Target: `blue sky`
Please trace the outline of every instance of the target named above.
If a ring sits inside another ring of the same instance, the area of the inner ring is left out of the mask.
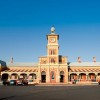
[[[61,55],[68,56],[68,61],[73,62],[77,61],[77,57],[80,56],[83,62],[84,61],[92,61],[93,56],[96,56],[98,62],[99,61],[100,61],[100,13],[100,1],[98,0],[0,0],[0,59],[9,62],[11,57],[15,58],[14,59],[14,62],[38,62],[38,57],[44,55],[42,56],[46,55],[46,46],[47,44],[46,35],[50,33],[50,29],[52,25],[54,25],[56,29],[56,33],[60,35],[59,43],[60,47],[59,54]]]

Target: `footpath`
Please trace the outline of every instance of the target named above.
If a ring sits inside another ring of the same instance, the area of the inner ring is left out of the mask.
[[[68,83],[41,83],[34,85],[37,86],[83,86],[94,85],[98,85],[98,83],[97,82],[94,82],[90,83],[78,83],[74,84],[70,83],[66,84]]]

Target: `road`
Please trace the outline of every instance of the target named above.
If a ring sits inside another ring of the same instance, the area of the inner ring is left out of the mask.
[[[2,86],[1,84],[0,89],[0,100],[100,100],[100,86],[98,85],[82,86]]]

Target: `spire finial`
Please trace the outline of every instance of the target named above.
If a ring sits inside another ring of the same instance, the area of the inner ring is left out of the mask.
[[[11,57],[10,63],[13,63],[13,57]]]
[[[78,62],[81,63],[81,57],[78,57]]]
[[[93,60],[93,62],[96,62],[96,57],[94,55]]]

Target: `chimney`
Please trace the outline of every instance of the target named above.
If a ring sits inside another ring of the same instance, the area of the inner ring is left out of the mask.
[[[10,61],[10,63],[13,63],[13,56]]]
[[[93,62],[96,62],[96,57],[93,57]]]
[[[82,58],[78,57],[78,62],[81,63],[81,59]]]

